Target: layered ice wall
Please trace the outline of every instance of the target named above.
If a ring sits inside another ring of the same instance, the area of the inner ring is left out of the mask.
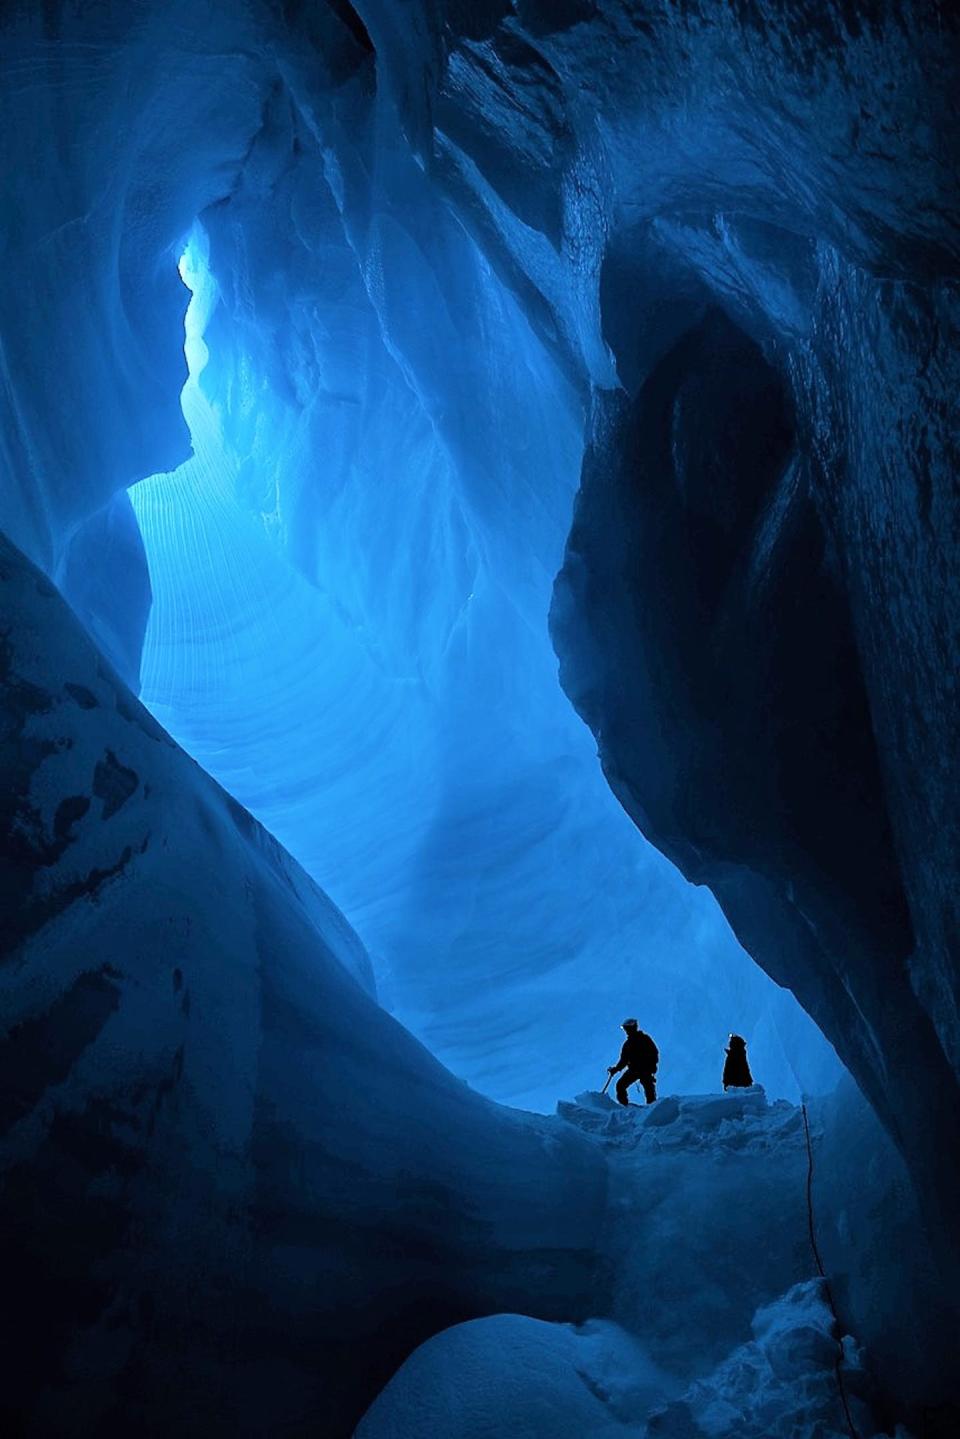
[[[560,688],[546,620],[580,466],[583,408],[511,296],[424,184],[421,200],[441,238],[427,257],[395,238],[388,261],[411,296],[405,309],[365,287],[328,184],[315,172],[312,213],[290,238],[283,220],[310,164],[300,156],[270,192],[275,212],[264,222],[243,192],[195,231],[180,270],[194,294],[185,320],[190,378],[182,397],[196,456],[176,471],[141,482],[130,493],[146,546],[153,600],[143,659],[142,698],[181,743],[279,838],[344,910],[375,958],[381,1000],[469,1083],[500,1100],[543,1110],[593,1082],[618,1052],[620,1018],[635,1011],[660,1043],[666,1091],[716,1086],[729,1030],[746,1033],[756,1070],[774,1096],[827,1087],[840,1071],[828,1045],[788,992],[772,984],[736,944],[710,893],[687,884],[629,823],[601,774],[592,740]],[[297,126],[289,116],[275,145],[291,152]]]
[[[502,1109],[470,1091],[376,1004],[368,956],[341,914],[275,840],[185,754],[132,696],[49,581],[6,540],[0,542],[0,691],[4,942],[0,984],[4,1031],[0,1052],[0,1226],[5,1240],[1,1413],[11,1434],[183,1435],[290,1433],[346,1433],[417,1340],[463,1317],[522,1307],[554,1319],[590,1312],[605,1287],[595,1251],[607,1184],[600,1160],[547,1120]]]

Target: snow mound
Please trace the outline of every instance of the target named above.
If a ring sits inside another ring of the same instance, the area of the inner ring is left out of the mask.
[[[803,1142],[802,1110],[784,1100],[768,1104],[762,1085],[714,1095],[664,1096],[653,1104],[623,1106],[600,1092],[588,1092],[557,1104],[557,1115],[586,1133],[617,1149],[676,1150],[728,1150],[762,1152]]]
[[[502,1314],[450,1327],[418,1348],[377,1398],[357,1428],[355,1439],[500,1439],[544,1439],[623,1439],[641,1434],[641,1421],[653,1403],[661,1404],[670,1385],[636,1340],[614,1323],[595,1319],[581,1326],[543,1322],[516,1314]]]

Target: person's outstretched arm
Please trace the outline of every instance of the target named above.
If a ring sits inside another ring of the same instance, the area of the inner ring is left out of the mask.
[[[628,1060],[625,1056],[627,1045],[627,1040],[622,1047],[618,1063],[614,1066],[607,1067],[610,1074],[616,1073],[627,1067]]]

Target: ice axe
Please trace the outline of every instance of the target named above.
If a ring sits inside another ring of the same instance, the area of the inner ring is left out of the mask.
[[[605,1094],[608,1087],[613,1077],[612,1073],[608,1072],[608,1076],[606,1081],[601,1091],[601,1095]]]

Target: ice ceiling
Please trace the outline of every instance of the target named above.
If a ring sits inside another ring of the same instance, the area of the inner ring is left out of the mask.
[[[373,956],[380,999],[454,1071],[488,1096],[550,1112],[559,1097],[595,1084],[616,1052],[622,1015],[635,1012],[660,1041],[664,1090],[714,1089],[729,1029],[748,1036],[756,1073],[774,1096],[827,1087],[840,1070],[832,1050],[789,992],[776,986],[739,947],[709,890],[690,885],[641,835],[610,792],[591,736],[561,690],[546,620],[581,469],[584,417],[580,403],[475,245],[449,222],[442,291],[423,257],[397,235],[408,293],[390,302],[364,284],[328,187],[306,244],[251,227],[194,226],[179,269],[192,294],[185,322],[189,375],[181,400],[195,454],[178,469],[143,480],[130,493],[147,554],[153,597],[141,665],[142,699],[178,741],[279,839],[341,907]],[[218,256],[233,286],[217,284]]]

